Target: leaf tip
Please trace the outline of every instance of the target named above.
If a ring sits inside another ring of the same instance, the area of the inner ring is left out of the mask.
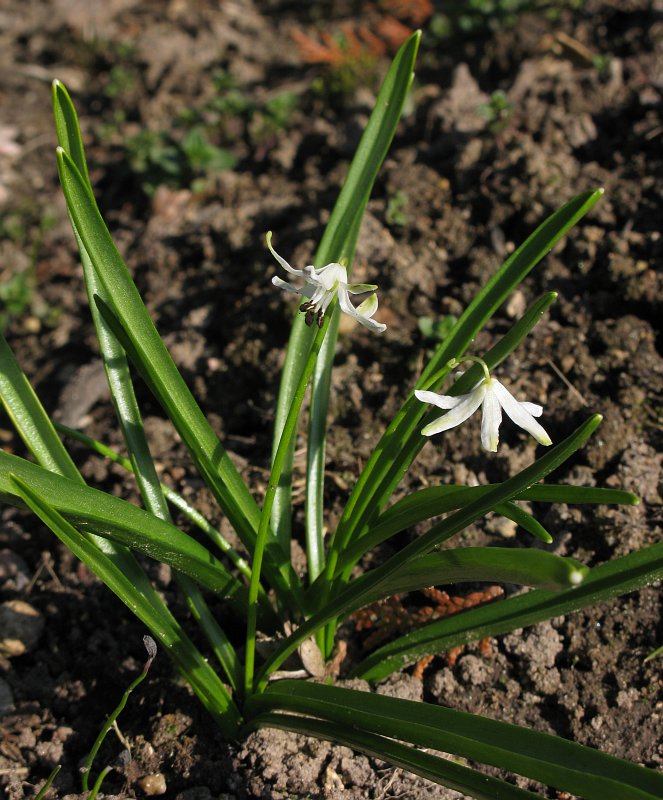
[[[582,567],[573,569],[569,573],[569,582],[572,587],[579,586],[584,580],[588,572],[589,571],[587,567]]]

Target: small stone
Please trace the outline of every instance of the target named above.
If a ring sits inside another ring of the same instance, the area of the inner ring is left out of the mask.
[[[16,599],[7,601],[0,606],[0,629],[2,638],[0,638],[0,653],[10,658],[22,655],[31,651],[35,648],[44,626],[44,620],[39,611],[25,601]]]
[[[524,293],[519,289],[514,291],[505,309],[508,317],[512,319],[522,316],[526,310],[527,304]]]
[[[164,795],[167,789],[165,777],[162,773],[153,773],[145,776],[138,781],[138,783],[142,791],[148,796]]]

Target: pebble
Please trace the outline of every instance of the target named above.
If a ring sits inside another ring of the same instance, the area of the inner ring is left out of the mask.
[[[162,773],[154,773],[152,774],[148,774],[138,781],[139,786],[144,793],[149,796],[161,795],[165,793],[167,789],[165,777]]]
[[[14,599],[3,603],[0,607],[0,653],[10,658],[23,655],[35,649],[44,627],[44,619],[39,611],[25,601]]]

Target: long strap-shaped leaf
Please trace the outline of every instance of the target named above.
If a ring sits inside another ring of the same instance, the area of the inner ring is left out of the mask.
[[[77,231],[109,299],[110,307],[100,298],[95,298],[104,318],[169,416],[191,453],[198,468],[247,548],[253,550],[260,511],[229,457],[190,392],[150,319],[138,292],[115,246],[84,179],[67,153],[59,147],[57,155],[60,178],[69,210]],[[266,570],[270,580],[290,607],[296,606],[295,589],[299,581],[290,564],[289,559],[274,539],[274,547],[268,548]]]
[[[417,388],[435,388],[429,381],[451,358],[460,358],[479,331],[493,315],[509,294],[572,226],[588,212],[602,196],[603,190],[584,192],[569,201],[540,225],[512,255],[480,291],[431,359],[417,384]],[[364,468],[348,501],[334,538],[333,547],[337,553],[364,530],[368,518],[382,507],[426,441],[417,434],[422,406],[411,393],[384,434]],[[470,380],[477,380],[477,370],[469,370],[454,387],[457,393],[469,390]]]
[[[62,542],[104,582],[152,632],[159,643],[166,648],[205,707],[215,720],[224,734],[229,738],[236,736],[241,720],[239,712],[225,686],[183,631],[165,606],[158,608],[138,590],[132,579],[132,575],[125,573],[121,560],[107,556],[75,528],[34,490],[33,486],[15,475],[10,477],[13,493],[20,497],[31,510],[60,538]]]
[[[72,220],[73,228],[79,248],[88,298],[106,374],[116,414],[129,454],[134,474],[146,509],[167,523],[172,521],[151,454],[145,433],[132,382],[125,352],[108,327],[93,301],[94,296],[108,299]],[[184,574],[175,570],[174,577],[184,593],[189,608],[205,634],[232,684],[236,686],[239,667],[238,659],[229,641],[209,610],[200,588]],[[59,145],[68,153],[92,192],[77,114],[66,88],[58,81],[54,81],[52,88],[53,110]]]
[[[532,465],[480,497],[439,524],[422,536],[413,541],[381,566],[361,576],[336,595],[330,598],[325,606],[300,626],[272,655],[264,665],[259,677],[259,687],[263,688],[270,672],[278,668],[303,640],[314,633],[330,620],[350,613],[374,598],[375,587],[381,585],[386,597],[390,594],[388,581],[411,560],[432,550],[435,546],[459,532],[501,503],[511,499],[549,474],[585,443],[602,419],[598,414],[589,419],[564,441],[553,447]]]
[[[79,484],[86,484],[60,440],[51,421],[5,340],[0,338],[0,398],[9,416],[27,447],[43,468]],[[128,549],[101,537],[89,533],[89,542],[99,550],[99,558],[103,558],[102,554],[111,559],[131,579],[134,590],[149,600],[157,611],[163,611],[166,605],[151,585],[144,571]]]
[[[372,589],[373,595],[368,601],[380,599],[389,594],[400,594],[436,585],[481,581],[508,583],[531,587],[558,590],[580,585],[590,569],[576,560],[532,548],[468,547],[432,553],[410,560],[394,574],[388,578],[385,585],[378,584]]]
[[[14,475],[31,486],[43,500],[65,516],[69,521],[85,530],[138,551],[181,570],[220,595],[234,599],[240,609],[245,608],[246,589],[205,547],[176,527],[121,499],[53,473],[16,456],[0,452],[0,495],[12,504],[16,505],[16,495],[10,475]]]
[[[356,563],[359,558],[378,544],[398,533],[423,521],[466,505],[478,496],[491,490],[494,484],[472,487],[449,485],[429,487],[414,492],[396,503],[382,514],[363,536],[343,553],[339,562],[339,570]],[[636,505],[640,499],[632,493],[620,490],[565,485],[533,486],[521,494],[517,499],[535,502],[595,503]],[[510,505],[497,511],[510,518],[514,518],[514,506]],[[518,524],[531,524],[523,518],[517,518]]]
[[[399,49],[385,78],[374,108],[355,155],[315,256],[314,263],[320,265],[346,258],[351,262],[363,216],[376,176],[394,135],[413,77],[413,71],[421,33],[415,32]],[[336,318],[330,326],[329,337],[321,353],[321,360],[315,374],[313,382],[307,492],[312,493],[307,504],[307,526],[311,526],[311,539],[321,540],[320,496],[324,466],[324,433],[328,399],[328,374],[333,357],[337,328]],[[313,332],[304,325],[303,315],[298,314],[293,324],[283,369],[276,410],[273,450],[275,454],[296,387],[313,337]],[[289,549],[291,510],[290,479],[293,448],[286,462],[282,486],[277,491],[272,518],[273,526],[282,544]]]
[[[250,699],[245,710],[246,715],[280,710],[316,716],[334,723],[454,754],[517,773],[564,791],[575,793],[588,800],[657,800],[663,795],[663,774],[636,765],[564,739],[513,725],[438,706],[327,685],[288,680],[274,683],[263,694]]]
[[[479,800],[539,800],[541,796],[515,786],[505,781],[485,774],[475,769],[456,763],[449,759],[440,757],[365,730],[299,715],[279,713],[263,713],[252,719],[242,730],[242,734],[261,728],[274,728],[291,731],[342,744],[423,777]]]
[[[595,605],[606,600],[638,589],[663,577],[663,542],[592,568],[581,585],[575,588],[559,592],[536,590],[483,606],[431,623],[396,640],[375,651],[352,670],[352,676],[378,681],[426,655],[444,652],[452,647],[489,636],[499,635],[545,620]]]

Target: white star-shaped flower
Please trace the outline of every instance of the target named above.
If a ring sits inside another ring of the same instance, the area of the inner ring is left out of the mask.
[[[310,326],[315,319],[319,327],[322,327],[325,312],[332,301],[337,296],[342,311],[355,319],[367,328],[383,333],[387,326],[372,319],[379,305],[376,294],[377,286],[369,284],[348,284],[347,268],[341,264],[334,262],[318,269],[310,265],[300,270],[294,268],[274,250],[271,244],[272,235],[270,231],[266,237],[267,246],[280,265],[289,273],[304,279],[305,283],[302,287],[298,287],[275,276],[271,279],[274,285],[286,291],[304,296],[308,299],[300,306],[300,310],[305,313],[306,324]],[[349,294],[364,294],[368,292],[372,293],[356,308],[350,300]]]
[[[481,433],[482,446],[488,451],[496,452],[499,440],[499,427],[501,423],[503,409],[512,421],[532,435],[540,444],[548,446],[552,444],[550,437],[535,418],[541,415],[543,410],[540,405],[524,401],[519,401],[496,379],[491,376],[484,364],[485,376],[468,394],[456,396],[440,395],[430,391],[415,390],[415,395],[420,401],[432,404],[449,412],[426,426],[421,431],[422,435],[430,436],[450,429],[459,425],[470,417],[479,407],[483,406]]]

